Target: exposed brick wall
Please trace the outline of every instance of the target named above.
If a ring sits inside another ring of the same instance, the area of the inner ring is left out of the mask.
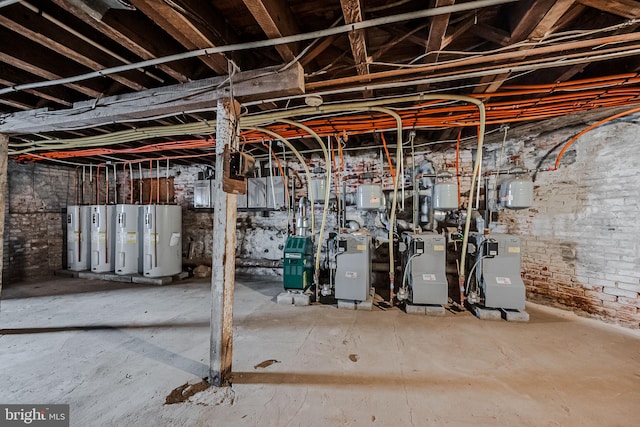
[[[10,161],[8,165],[8,201],[5,221],[3,281],[12,282],[51,276],[54,270],[61,269],[65,265],[66,243],[65,235],[66,205],[76,203],[76,175],[74,169],[47,166],[39,164],[20,165]]]
[[[522,236],[523,242],[523,275],[529,299],[567,308],[635,329],[640,328],[640,242],[640,225],[636,219],[640,204],[640,190],[637,183],[640,176],[640,148],[637,143],[638,125],[626,119],[597,128],[584,136],[569,149],[557,171],[538,173],[535,185],[535,199],[533,208],[520,211],[501,211],[499,223],[504,231]],[[577,133],[581,128],[561,130],[524,141],[507,141],[506,151],[520,156],[527,168],[534,168],[545,153],[552,147]],[[553,166],[557,151],[541,166],[548,167]],[[487,147],[490,153],[499,150],[499,143]],[[496,167],[488,155],[488,167]]]
[[[529,299],[567,308],[632,328],[640,328],[640,242],[640,224],[636,219],[640,204],[640,190],[637,185],[640,169],[640,148],[636,141],[638,125],[628,118],[599,128],[582,137],[565,155],[559,171],[537,173],[534,207],[518,211],[499,210],[494,216],[493,230],[515,234],[522,238],[523,275]],[[75,171],[39,165],[17,165],[10,162],[9,189],[10,200],[5,237],[5,278],[12,280],[46,275],[64,264],[64,207],[75,202]],[[183,208],[184,254],[198,258],[211,258],[212,211],[193,209],[193,186],[199,172],[207,167],[203,165],[190,167],[172,166],[169,174],[174,177],[176,200]],[[238,214],[237,256],[241,258],[276,260],[280,258],[286,230],[286,212],[273,212],[267,218],[256,212],[242,212]],[[525,168],[534,168],[550,149],[580,131],[581,126],[515,140],[508,137],[503,149],[501,141],[485,145],[483,171],[512,168],[516,158]],[[349,192],[354,192],[358,181],[381,182],[386,190],[392,186],[386,158],[377,150],[345,155]],[[416,164],[430,162],[434,169],[455,172],[455,147],[424,146],[416,148]],[[469,191],[473,146],[463,146],[460,155],[461,184],[464,204]],[[349,208],[348,217],[373,230],[375,236],[383,239],[386,234],[375,214],[358,212]],[[300,179],[296,195],[304,195],[306,179],[301,166],[290,160],[289,166],[296,170]],[[324,167],[324,161],[316,155],[311,158],[309,168]],[[543,163],[543,167],[552,167],[557,151]],[[328,226],[335,224],[335,214],[328,217]],[[412,162],[407,157],[404,168],[408,172]],[[316,209],[319,226],[321,210]]]

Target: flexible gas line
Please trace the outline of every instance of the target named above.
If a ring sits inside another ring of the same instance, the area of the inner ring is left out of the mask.
[[[315,236],[315,219],[313,206],[315,202],[313,194],[313,190],[311,184],[311,174],[306,163],[304,159],[295,147],[290,143],[285,138],[278,134],[268,129],[263,128],[259,127],[249,126],[241,126],[242,129],[248,129],[257,131],[265,133],[279,140],[289,148],[296,156],[305,170],[305,175],[307,176],[308,186],[308,190],[309,200],[312,206],[311,213],[311,234]]]

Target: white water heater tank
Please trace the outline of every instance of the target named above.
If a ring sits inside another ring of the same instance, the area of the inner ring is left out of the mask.
[[[384,200],[382,189],[381,185],[364,184],[358,185],[356,196],[356,204],[358,209],[363,210],[375,210],[383,206]]]
[[[115,210],[113,205],[91,205],[90,209],[91,213],[91,271],[96,273],[109,272],[114,270],[115,245]]]
[[[510,209],[522,209],[529,208],[533,203],[533,182],[527,177],[520,175],[514,177],[510,177],[503,181],[500,187],[500,200],[503,207]]]
[[[181,235],[182,225],[182,212],[180,206],[170,205],[145,205],[144,209],[143,238],[143,274],[147,277],[158,277],[175,275],[182,271],[182,239]]]
[[[90,269],[90,233],[91,211],[90,206],[67,206],[67,269],[73,271],[81,271]]]
[[[457,184],[449,182],[441,182],[435,184],[433,190],[433,209],[443,211],[453,210],[458,208],[458,201]]]
[[[134,274],[139,273],[139,263],[138,261],[139,255],[140,240],[138,214],[139,206],[130,204],[120,204],[116,206],[116,226],[115,273],[121,275]]]

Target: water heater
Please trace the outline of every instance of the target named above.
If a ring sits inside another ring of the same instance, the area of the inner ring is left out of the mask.
[[[74,271],[79,271],[88,270],[90,266],[90,233],[91,211],[90,206],[67,206],[67,249],[68,253],[67,260],[67,269]]]
[[[139,251],[140,241],[138,214],[139,208],[137,205],[127,204],[120,204],[115,206],[116,212],[116,233],[115,242],[116,246],[115,265],[115,272],[122,275],[139,273]]]
[[[109,272],[114,270],[115,243],[115,210],[113,205],[93,205],[90,207],[91,217],[91,223],[90,227],[91,231],[91,271],[96,273]]]
[[[182,271],[182,240],[181,236],[182,222],[182,212],[180,206],[170,205],[145,205],[143,211],[143,275],[149,277],[158,277],[175,275]]]

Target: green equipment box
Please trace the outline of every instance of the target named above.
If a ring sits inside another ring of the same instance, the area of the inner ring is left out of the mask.
[[[312,284],[312,261],[313,243],[311,237],[291,236],[287,239],[284,251],[283,276],[283,285],[286,290],[305,290]]]

